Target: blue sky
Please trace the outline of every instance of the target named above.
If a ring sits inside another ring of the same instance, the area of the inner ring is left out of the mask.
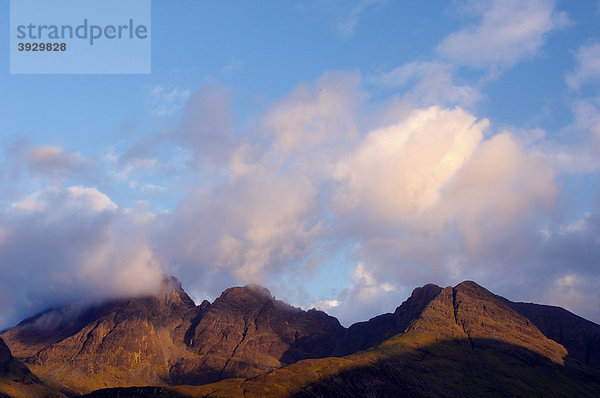
[[[431,282],[446,286],[469,278],[512,299],[562,305],[597,322],[600,318],[599,212],[598,173],[600,169],[600,3],[534,0],[528,2],[472,0],[464,2],[359,0],[231,2],[153,0],[152,5],[152,73],[148,75],[9,75],[9,27],[1,30],[0,97],[0,262],[3,274],[1,327],[54,303],[146,291],[163,271],[177,275],[196,299],[213,298],[232,284],[261,283],[285,301],[306,307],[314,305],[340,317],[345,324],[395,309],[416,286]],[[8,25],[9,1],[3,1],[1,19]]]

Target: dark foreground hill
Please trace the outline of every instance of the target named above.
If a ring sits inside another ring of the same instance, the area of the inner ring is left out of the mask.
[[[569,312],[549,315],[528,314],[529,308],[503,299],[472,282],[464,282],[453,288],[428,285],[417,289],[396,311],[344,328],[333,318],[320,311],[303,311],[274,299],[266,289],[255,286],[228,289],[215,302],[196,306],[174,278],[166,278],[158,296],[117,301],[69,315],[64,309],[46,312],[25,321],[2,336],[13,351],[43,382],[70,395],[93,392],[94,397],[162,396],[271,397],[533,396],[600,397],[600,375],[596,359],[598,325],[584,321]],[[566,332],[570,326],[578,332]]]

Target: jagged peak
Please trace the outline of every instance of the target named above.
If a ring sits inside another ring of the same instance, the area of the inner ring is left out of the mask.
[[[482,286],[471,280],[467,280],[458,284],[452,288],[454,293],[461,292],[461,293],[474,298],[476,297],[496,301],[502,301],[500,297],[491,292]]]
[[[175,290],[183,291],[182,285],[180,281],[174,276],[166,274],[163,274],[162,277],[161,282],[160,284],[161,288],[169,288]]]
[[[417,297],[424,295],[430,295],[433,293],[441,291],[442,289],[441,287],[437,285],[432,283],[428,283],[421,287],[418,287],[414,289],[411,295],[412,298],[414,296]]]
[[[183,304],[189,307],[195,307],[195,303],[188,295],[184,290],[180,281],[174,276],[164,274],[162,278],[159,289],[158,294],[159,299],[165,303],[174,304]]]
[[[256,284],[249,284],[243,287],[246,289],[258,295],[272,299],[273,299],[273,297],[269,289],[260,285]]]
[[[395,315],[410,308],[417,307],[423,307],[443,290],[440,286],[430,283],[420,287],[414,289],[410,297],[399,306],[395,311]]]
[[[307,312],[300,308],[291,305],[283,301],[277,299],[271,294],[270,290],[260,285],[254,284],[250,284],[243,286],[239,286],[226,289],[210,306],[219,307],[223,305],[237,307],[244,307],[250,309],[257,306],[270,305],[281,311],[290,312],[306,312],[314,316],[324,316],[329,317],[331,316],[322,311],[315,310]]]
[[[456,289],[464,290],[469,289],[480,289],[488,291],[484,288],[482,286],[471,280],[466,280],[462,282],[461,282],[454,287]]]

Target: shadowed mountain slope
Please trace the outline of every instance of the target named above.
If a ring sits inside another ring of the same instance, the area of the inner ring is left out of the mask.
[[[0,339],[0,397],[13,397],[17,398],[24,397],[46,397],[59,398],[65,396],[43,384],[36,376],[32,374],[26,366],[14,358],[6,345],[2,339]]]
[[[530,320],[549,338],[563,345],[568,351],[570,356],[589,366],[600,370],[600,326],[592,322],[586,320],[562,308],[558,307],[529,303],[513,302],[506,300],[508,305],[516,311]]]

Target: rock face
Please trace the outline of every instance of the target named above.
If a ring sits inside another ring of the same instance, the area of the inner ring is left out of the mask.
[[[94,396],[180,396],[340,396],[553,396],[600,396],[600,374],[595,369],[595,325],[541,308],[510,302],[469,281],[445,289],[431,284],[419,288],[394,312],[343,328],[336,319],[316,310],[304,311],[274,299],[268,290],[258,286],[235,287],[227,290],[212,303],[205,301],[197,307],[174,278],[166,277],[157,296],[115,301],[88,309],[66,308],[47,311],[25,321],[2,336],[18,359],[23,360],[42,381],[71,395],[115,387],[137,387],[98,391]],[[576,328],[577,333],[566,330],[569,324]]]
[[[600,373],[588,367],[566,361],[569,354],[563,346],[544,335],[532,321],[515,311],[506,301],[473,282],[464,282],[456,286],[443,288],[433,285],[415,289],[411,297],[391,314],[386,314],[352,326],[340,335],[342,352],[355,352],[347,356],[304,360],[250,379],[233,379],[196,387],[141,388],[98,391],[91,396],[102,397],[117,393],[121,396],[153,396],[254,397],[442,397],[479,397],[483,396],[506,397],[522,396],[535,397],[600,397]]]
[[[131,383],[164,384],[164,379],[168,374],[169,363],[173,356],[186,354],[170,336],[172,330],[183,322],[187,313],[195,308],[194,302],[182,291],[179,282],[166,277],[157,296],[116,301],[79,312],[71,308],[64,308],[48,311],[23,322],[3,335],[4,339],[12,349],[16,357],[24,361],[46,383],[60,385],[66,393],[86,392],[99,388]]]
[[[47,311],[23,322],[3,335],[17,357],[26,362],[38,376],[48,383],[59,385],[64,392],[72,394],[84,393],[107,387],[144,385],[201,384],[229,377],[251,377],[300,359],[326,356],[334,351],[337,336],[344,330],[336,319],[318,311],[303,311],[274,299],[268,290],[253,286],[228,289],[212,305],[206,301],[198,307],[182,289],[180,283],[172,277],[165,277],[157,296],[115,301],[79,312],[68,308]]]
[[[452,289],[453,297],[453,306],[456,323],[461,326],[470,341],[476,340],[495,340],[521,347],[547,358],[556,363],[564,364],[564,358],[567,354],[567,350],[559,344],[549,339],[529,320],[507,306],[502,299],[473,282],[468,281],[460,284]]]
[[[185,335],[184,342],[201,360],[197,361],[184,360],[177,363],[173,370],[173,378],[184,383],[193,384],[240,376],[249,377],[278,368],[287,363],[291,363],[301,359],[327,356],[333,353],[343,329],[336,319],[316,310],[304,311],[273,299],[268,290],[257,286],[228,288],[212,305],[207,304],[197,311]]]
[[[376,346],[390,338],[399,334],[414,335],[424,339],[428,336],[434,336],[438,339],[455,339],[478,340],[480,345],[482,339],[497,340],[523,347],[546,357],[557,363],[562,363],[567,351],[560,345],[545,336],[530,320],[511,309],[505,300],[491,293],[484,288],[471,281],[466,281],[453,288],[449,287],[444,288],[431,284],[415,289],[410,298],[397,308],[393,314],[383,314],[368,321],[352,325],[345,336],[345,355]]]
[[[24,397],[47,397],[58,398],[65,396],[43,384],[36,376],[31,373],[27,367],[13,357],[10,350],[1,338],[0,340],[0,397],[13,397],[17,398]]]
[[[442,290],[439,286],[432,284],[428,284],[424,286],[416,288],[408,299],[391,314],[385,314],[375,317],[368,321],[355,323],[349,327],[344,339],[343,350],[341,353],[347,355],[362,350],[377,346],[384,341],[405,330],[409,323],[419,317],[424,309]]]

